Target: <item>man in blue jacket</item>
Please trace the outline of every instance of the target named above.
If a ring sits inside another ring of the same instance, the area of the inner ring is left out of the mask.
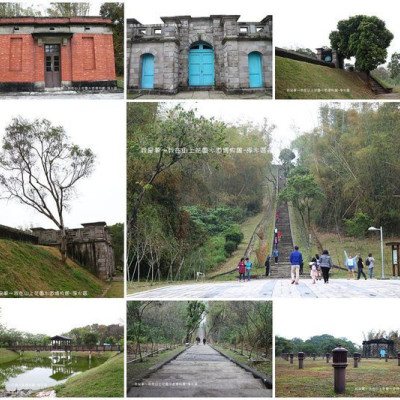
[[[298,285],[299,279],[299,274],[300,266],[303,261],[302,255],[299,251],[299,247],[295,245],[294,251],[290,254],[291,272],[291,277],[292,281],[291,284],[295,284]]]

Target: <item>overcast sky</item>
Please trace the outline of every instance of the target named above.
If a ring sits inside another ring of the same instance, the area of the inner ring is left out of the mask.
[[[371,330],[400,330],[400,320],[388,317],[387,310],[395,310],[400,307],[400,300],[396,299],[303,299],[299,302],[288,299],[280,299],[274,302],[274,331],[276,335],[291,339],[297,337],[305,340],[313,336],[323,334],[330,334],[336,337],[345,337],[358,344],[364,340],[363,334]]]
[[[127,18],[135,18],[144,24],[156,24],[161,23],[160,16],[190,15],[195,16],[207,16],[215,14],[226,14],[241,15],[240,21],[247,22],[258,22],[267,15],[274,15],[274,45],[291,48],[298,47],[306,47],[313,49],[326,45],[330,46],[329,33],[336,29],[338,21],[358,14],[375,15],[385,21],[387,27],[395,36],[389,49],[389,55],[395,51],[400,51],[400,26],[398,22],[398,17],[400,9],[393,0],[372,1],[358,0],[338,0],[331,2],[316,0],[297,1],[291,0],[250,1],[252,2],[225,0],[203,0],[199,2],[193,2],[180,0],[164,1],[158,1],[156,8],[153,2],[141,2],[139,8],[137,2],[128,0],[125,4]]]
[[[125,317],[125,303],[123,299],[17,299],[1,299],[0,306],[1,311],[0,318],[0,322],[9,329],[13,328],[17,330],[36,334],[41,333],[53,336],[58,334],[65,333],[76,327],[81,327],[96,323],[105,325],[116,324],[124,325]]]
[[[297,131],[302,132],[309,131],[316,127],[318,123],[318,111],[319,107],[322,103],[318,101],[272,101],[268,102],[255,100],[249,101],[223,101],[204,101],[193,103],[185,103],[185,107],[193,107],[197,109],[198,113],[207,117],[212,117],[230,123],[241,121],[249,121],[261,124],[266,117],[270,125],[271,124],[277,125],[272,134],[272,141],[273,139],[272,152],[276,161],[281,149],[289,147],[291,142],[298,135]]]
[[[77,197],[71,202],[72,208],[66,212],[65,223],[68,228],[79,228],[81,223],[89,222],[104,221],[109,225],[125,221],[125,144],[126,140],[125,117],[125,103],[118,101],[103,101],[85,100],[63,101],[55,100],[25,101],[2,101],[0,112],[0,142],[2,142],[6,127],[11,121],[12,117],[20,115],[27,119],[42,118],[49,119],[54,125],[63,125],[72,142],[84,148],[90,147],[97,156],[95,168],[93,174],[77,183]],[[0,224],[15,227],[34,227],[55,228],[54,224],[49,220],[29,207],[21,205],[15,200],[0,200]]]

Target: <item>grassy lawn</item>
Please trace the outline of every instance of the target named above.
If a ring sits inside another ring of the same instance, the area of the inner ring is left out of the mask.
[[[364,261],[370,251],[375,259],[374,277],[381,277],[381,261],[380,240],[378,234],[372,234],[367,238],[358,238],[343,236],[331,233],[320,233],[319,236],[321,242],[328,250],[335,264],[344,267],[344,250],[353,255],[360,253]],[[385,245],[386,242],[396,241],[400,241],[399,237],[384,239],[384,269],[386,277],[392,277],[392,272],[391,247]],[[342,271],[334,270],[335,277],[347,277],[347,271]],[[364,271],[367,275],[368,267],[364,267]]]
[[[16,353],[12,351],[2,348],[0,348],[0,364],[5,363],[12,361],[13,361],[19,358],[19,355]]]
[[[342,70],[307,63],[281,57],[275,57],[275,75],[276,99],[374,99],[376,97],[362,80],[356,74]],[[324,91],[300,92],[301,89],[310,90],[327,90],[331,89],[339,91]],[[288,89],[297,89],[297,92],[288,92]]]
[[[213,344],[213,345],[216,349],[220,349],[221,351],[237,361],[242,363],[261,373],[262,373],[270,377],[272,377],[272,362],[268,361],[264,363],[256,364],[252,364],[249,360],[248,356],[244,355],[242,355],[222,345],[217,345]]]
[[[160,354],[149,357],[144,358],[143,362],[139,362],[131,363],[127,365],[127,385],[128,391],[136,377],[143,374],[147,371],[152,367],[168,358],[173,356],[183,350],[186,346],[180,346],[180,347],[160,353]]]
[[[109,358],[104,364],[84,372],[68,379],[66,383],[59,385],[55,387],[57,397],[124,397],[124,353],[116,355],[110,352],[110,354],[106,353]]]
[[[120,298],[124,297],[124,282],[122,281],[113,281],[111,282],[110,283],[110,287],[105,296],[107,298]]]
[[[255,228],[262,219],[263,217],[263,213],[260,213],[255,216],[249,218],[244,222],[240,226],[241,231],[244,235],[243,241],[239,244],[238,249],[233,252],[231,256],[213,270],[206,274],[208,278],[231,270],[236,268],[238,263],[246,250]],[[215,279],[226,278],[224,277],[219,277]],[[227,276],[232,277],[232,274]]]
[[[76,263],[69,259],[65,265],[61,262],[60,253],[56,248],[44,246],[38,246],[33,244],[0,239],[0,291],[9,291],[9,297],[13,296],[12,292],[17,291],[28,292],[23,297],[28,297],[30,292],[41,291],[70,291],[69,297],[100,297],[106,284],[87,270]],[[72,293],[75,291],[87,291],[87,296]],[[46,297],[50,297],[49,293]]]
[[[124,89],[124,77],[122,76],[118,76],[117,79],[117,87],[120,89]]]
[[[397,366],[397,360],[389,360],[387,363],[383,360],[362,359],[357,369],[353,367],[353,363],[352,359],[348,358],[348,366],[346,369],[346,395],[335,395],[333,388],[333,368],[331,364],[327,364],[325,360],[318,359],[314,361],[310,358],[305,358],[303,371],[298,369],[298,362],[296,358],[291,366],[289,362],[277,357],[275,364],[275,388],[277,397],[379,397],[400,396],[400,387],[398,380],[400,367]]]

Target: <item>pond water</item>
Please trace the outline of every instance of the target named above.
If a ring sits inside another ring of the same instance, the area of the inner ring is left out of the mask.
[[[38,390],[54,386],[62,383],[71,377],[75,375],[102,364],[105,360],[95,357],[91,359],[87,356],[78,356],[57,353],[47,357],[40,356],[36,356],[32,358],[24,358],[23,356],[16,360],[6,363],[0,364],[0,388],[4,388],[6,391],[25,390]]]

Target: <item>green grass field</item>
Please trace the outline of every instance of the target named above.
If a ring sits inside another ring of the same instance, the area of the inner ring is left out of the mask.
[[[342,70],[307,63],[281,57],[275,57],[275,97],[278,99],[375,99],[376,97],[362,80],[356,74]],[[297,89],[297,92],[287,92],[291,89]],[[301,88],[309,91],[299,91]],[[315,91],[317,88],[320,92]],[[338,90],[333,91],[329,89]]]
[[[397,364],[397,359],[393,359],[388,361],[373,359],[362,359],[358,368],[354,368],[352,358],[348,357],[348,366],[346,369],[346,395],[335,395],[333,388],[333,366],[320,358],[315,361],[310,358],[304,359],[304,369],[298,370],[298,362],[295,358],[293,365],[277,356],[275,364],[275,383],[276,397],[400,397],[400,393],[399,376],[400,368]]]
[[[104,282],[96,277],[87,270],[71,260],[67,260],[67,265],[62,264],[59,251],[53,247],[39,246],[33,244],[0,239],[0,290],[10,292],[8,296],[12,297],[14,291],[30,292],[41,291],[69,291],[71,295],[67,297],[73,297],[72,291],[87,291],[87,297],[100,297],[105,286]]]
[[[13,361],[19,358],[19,355],[16,353],[12,351],[2,348],[0,348],[0,364],[5,363],[12,361]]]
[[[84,372],[69,379],[63,384],[55,387],[57,397],[124,397],[124,354],[106,353],[109,358],[104,364]]]

